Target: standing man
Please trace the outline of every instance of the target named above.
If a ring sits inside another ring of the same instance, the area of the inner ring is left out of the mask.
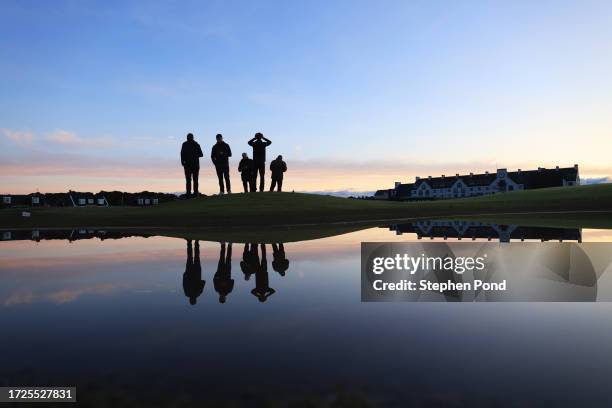
[[[231,194],[231,189],[229,173],[229,164],[228,160],[232,155],[229,145],[223,141],[223,136],[220,134],[216,134],[216,143],[211,150],[211,158],[214,164],[218,178],[220,191],[220,195],[224,194],[225,190],[223,181],[225,180],[225,186],[227,189],[228,194]]]
[[[242,153],[242,158],[239,163],[238,170],[241,174],[241,179],[243,184],[244,192],[246,193],[250,191],[253,192],[255,191],[255,180],[254,165],[253,160],[248,157],[247,153]]]
[[[266,147],[271,145],[271,141],[263,136],[263,134],[258,132],[251,140],[249,140],[248,144],[253,147],[253,158],[255,170],[255,180],[258,172],[260,179],[259,187],[259,191],[263,193],[264,187],[265,161],[266,161]]]
[[[282,191],[283,175],[287,170],[286,164],[283,160],[282,155],[279,155],[276,159],[272,161],[270,165],[270,169],[272,174],[272,181],[270,191],[274,191],[277,184],[278,186],[278,192]]]
[[[203,155],[200,145],[194,141],[194,137],[192,133],[188,133],[186,142],[183,142],[181,150],[181,162],[183,166],[186,180],[186,195],[187,197],[191,196],[191,192],[192,178],[193,180],[193,195],[196,196],[199,194],[198,188],[199,168],[199,158],[204,156]]]

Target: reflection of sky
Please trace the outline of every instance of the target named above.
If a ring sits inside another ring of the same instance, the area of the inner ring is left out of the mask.
[[[1,377],[29,381],[50,378],[81,385],[96,382],[101,388],[124,385],[129,389],[145,382],[161,390],[193,387],[231,393],[249,386],[260,391],[282,389],[326,389],[338,383],[367,384],[369,392],[465,395],[467,399],[496,394],[502,387],[509,401],[535,396],[556,401],[602,401],[612,369],[608,356],[612,351],[612,308],[607,304],[417,304],[413,303],[367,304],[360,302],[359,241],[395,238],[387,230],[375,229],[321,240],[284,244],[290,266],[284,278],[271,268],[272,248],[267,244],[270,284],[277,292],[265,303],[259,303],[251,293],[256,278],[245,281],[239,266],[243,245],[233,244],[232,276],[236,283],[225,304],[218,303],[212,280],[219,256],[219,243],[201,242],[202,270],[206,284],[196,306],[190,306],[182,291],[181,281],[185,266],[185,240],[167,238],[132,238],[120,240],[61,242],[3,242],[0,246],[0,324],[5,327],[3,345],[10,352],[0,369]]]

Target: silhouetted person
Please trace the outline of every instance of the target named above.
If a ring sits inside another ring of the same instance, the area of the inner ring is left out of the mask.
[[[240,264],[245,280],[248,281],[251,275],[255,273],[258,267],[259,259],[257,253],[257,248],[256,244],[250,243],[245,243],[243,253],[243,260]]]
[[[273,258],[272,265],[273,269],[277,272],[282,276],[286,276],[285,275],[289,267],[289,260],[286,259],[286,256],[283,242],[278,244],[272,244],[273,252]]]
[[[217,271],[214,276],[213,281],[215,290],[219,295],[219,303],[225,303],[227,295],[233,290],[234,285],[234,281],[231,277],[232,243],[228,243],[226,252],[226,245],[223,241],[221,245],[219,258]]]
[[[186,195],[190,197],[191,193],[192,178],[193,180],[193,193],[196,197],[199,194],[198,189],[199,167],[199,158],[203,156],[203,154],[200,145],[196,142],[194,140],[193,134],[189,133],[185,142],[183,142],[181,150],[181,162],[183,166],[186,180]]]
[[[223,141],[223,138],[221,134],[216,134],[216,143],[211,150],[211,158],[214,163],[219,182],[220,194],[224,194],[225,190],[224,185],[224,179],[228,194],[231,193],[231,188],[229,172],[229,159],[232,155],[232,153],[229,145]]]
[[[267,264],[266,251],[265,244],[261,244],[261,256],[262,254],[261,263],[257,264],[256,277],[256,287],[250,292],[257,297],[260,302],[265,302],[271,295],[275,293],[275,290],[269,287],[269,277],[267,269]]]
[[[239,163],[238,170],[241,174],[241,178],[245,194],[250,191],[253,192],[255,191],[255,172],[254,163],[252,159],[250,159],[246,153],[242,153],[242,158]]]
[[[198,240],[195,241],[195,259],[193,255],[192,241],[187,239],[187,258],[185,271],[183,275],[183,287],[185,295],[188,297],[191,305],[195,305],[197,299],[202,293],[206,282],[202,279],[202,273],[200,261],[199,244]]]
[[[287,166],[283,159],[282,155],[279,155],[276,159],[272,161],[270,165],[270,169],[272,174],[272,181],[270,191],[274,191],[275,188],[278,184],[278,191],[282,191],[283,175],[287,170]]]
[[[266,147],[271,145],[271,141],[263,136],[263,134],[258,132],[251,140],[249,140],[248,144],[253,147],[253,157],[255,172],[255,178],[258,172],[260,179],[259,186],[259,190],[261,193],[264,189],[264,176],[265,172],[266,152]]]

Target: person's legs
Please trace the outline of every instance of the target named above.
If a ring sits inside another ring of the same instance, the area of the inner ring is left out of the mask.
[[[197,167],[193,169],[193,182],[194,188],[193,186],[194,194],[196,197],[199,193],[199,183],[198,185],[199,177],[199,167]]]
[[[249,181],[250,189],[251,192],[255,192],[256,190],[256,173],[253,173],[250,177]]]
[[[225,190],[224,191],[223,174],[223,168],[219,166],[215,166],[216,172],[218,178],[219,188],[220,193],[223,194]]]
[[[192,175],[191,169],[187,168],[189,167],[184,167],[184,171],[186,183],[186,194],[188,197],[191,193],[191,173]]]
[[[223,173],[225,181],[226,188],[228,193],[231,193],[231,188],[229,170],[229,166],[225,166],[223,170]]]
[[[277,180],[278,186],[278,190],[279,192],[282,191],[282,186],[283,180],[284,179],[280,178]]]
[[[244,190],[244,191],[246,194],[249,190],[249,184],[250,184],[249,180],[244,178],[244,175],[242,178],[242,182]]]
[[[275,178],[272,178],[270,190],[271,192],[274,191],[274,190],[276,186],[276,182],[277,182]]]
[[[259,191],[262,192],[264,191],[264,182],[265,166],[265,162],[261,162],[256,164],[260,179],[259,186]]]

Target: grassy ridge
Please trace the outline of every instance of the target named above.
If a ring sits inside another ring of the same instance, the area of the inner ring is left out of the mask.
[[[473,198],[423,202],[397,202],[354,200],[318,195],[295,193],[261,193],[206,197],[178,201],[145,208],[132,207],[82,208],[33,208],[31,218],[20,218],[21,209],[0,209],[0,228],[22,228],[127,227],[202,228],[238,226],[285,226],[292,225],[360,222],[369,223],[385,220],[471,216],[489,216],[493,214],[581,211],[612,211],[612,185],[598,185],[569,187],[513,192]],[[603,213],[604,223],[612,215]]]

